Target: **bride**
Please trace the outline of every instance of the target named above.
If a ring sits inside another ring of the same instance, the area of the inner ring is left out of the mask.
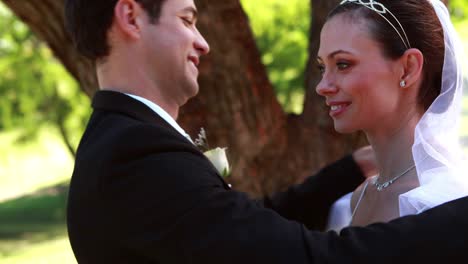
[[[321,33],[319,50],[317,59],[322,78],[316,89],[317,93],[324,97],[336,130],[341,133],[350,133],[360,130],[365,133],[376,154],[380,174],[368,179],[352,193],[337,201],[332,209],[328,228],[338,230],[348,225],[365,225],[376,222],[386,221],[409,214],[416,214],[445,202],[468,195],[468,178],[462,178],[465,172],[461,170],[461,150],[458,143],[458,125],[460,117],[463,80],[461,69],[462,50],[446,8],[440,0],[344,0],[329,15]]]

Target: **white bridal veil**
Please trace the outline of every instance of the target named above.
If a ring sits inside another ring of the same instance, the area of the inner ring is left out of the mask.
[[[461,42],[451,22],[448,10],[440,0],[430,0],[443,27],[445,43],[445,56],[442,75],[442,85],[440,94],[425,113],[415,128],[415,139],[412,150],[420,185],[421,186],[401,195],[399,199],[400,209],[400,216],[419,213],[425,210],[446,202],[468,195],[468,173],[462,159],[462,151],[459,140],[459,127],[461,115],[463,83],[462,60],[466,59]]]

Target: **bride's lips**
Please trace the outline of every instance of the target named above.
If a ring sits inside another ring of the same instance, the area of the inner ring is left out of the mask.
[[[341,101],[336,101],[332,102],[327,102],[327,105],[331,107],[330,108],[329,115],[332,117],[336,117],[344,113],[351,104],[351,102]]]

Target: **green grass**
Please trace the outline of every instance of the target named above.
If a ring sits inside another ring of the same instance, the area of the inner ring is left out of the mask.
[[[64,209],[66,205],[66,196],[68,185],[64,184],[60,184],[49,188],[44,189],[28,195],[14,199],[8,200],[0,203],[0,222],[4,223],[7,222],[18,224],[25,223],[30,223],[32,218],[36,222],[59,222],[65,220],[65,213]],[[0,226],[0,235],[3,230]]]
[[[66,150],[55,129],[50,127],[46,127],[40,132],[36,140],[19,143],[21,139],[20,130],[0,133],[0,149],[3,151],[0,154],[0,201],[10,197],[27,192],[31,192],[43,187],[52,185],[59,182],[69,179],[72,171],[73,161],[72,157]]]
[[[0,204],[0,263],[76,263],[73,256],[67,237],[65,217],[66,207],[67,184],[63,183],[48,188],[42,189],[31,194],[5,201]]]
[[[76,263],[67,238],[65,214],[67,190],[73,164],[73,160],[61,142],[57,132],[51,128],[46,128],[40,132],[36,140],[19,143],[20,131],[4,132],[0,133],[0,180],[0,263],[5,264],[35,263],[59,264]]]
[[[14,251],[15,253],[11,255],[1,256],[0,254],[0,259],[1,263],[6,264],[55,264],[53,263],[62,264],[70,264],[77,263],[70,249],[68,239],[65,235],[64,236],[49,240],[31,244],[27,243],[18,249]]]

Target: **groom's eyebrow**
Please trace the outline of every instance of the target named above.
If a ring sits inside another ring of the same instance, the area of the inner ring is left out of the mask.
[[[198,16],[198,12],[196,8],[191,6],[187,7],[182,10],[184,12],[191,13],[194,18],[197,18]]]

